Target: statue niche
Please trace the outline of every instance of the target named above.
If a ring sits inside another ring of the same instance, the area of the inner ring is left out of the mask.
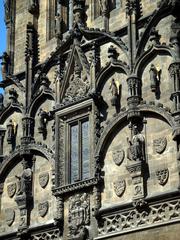
[[[131,161],[141,161],[145,160],[145,139],[143,135],[144,134],[141,134],[140,130],[139,130],[137,125],[134,125],[132,128],[133,136],[131,140],[130,141],[128,137],[127,139],[129,146],[129,148],[127,150],[127,158]]]

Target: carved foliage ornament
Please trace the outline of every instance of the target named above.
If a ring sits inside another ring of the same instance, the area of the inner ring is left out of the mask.
[[[167,139],[164,137],[156,139],[153,141],[154,148],[156,152],[157,153],[159,154],[163,153],[166,148],[167,144]]]
[[[126,183],[124,179],[119,179],[115,182],[114,183],[114,190],[117,196],[120,197],[122,196],[124,192],[126,187]]]
[[[15,211],[12,209],[6,209],[5,212],[5,217],[7,225],[10,226],[13,224],[15,217]]]
[[[165,169],[157,170],[156,172],[156,176],[160,185],[162,185],[162,186],[166,184],[168,180],[169,175],[169,171],[168,168],[163,168]]]
[[[48,201],[44,201],[46,202],[39,203],[38,208],[39,215],[42,217],[45,217],[48,211],[49,207],[49,202]]]
[[[47,185],[49,181],[49,173],[47,172],[43,173],[42,172],[39,176],[39,183],[42,188],[45,188]]]
[[[122,163],[124,159],[125,155],[125,153],[123,149],[119,149],[121,150],[117,150],[112,153],[113,157],[113,160],[116,165],[120,166]]]
[[[11,183],[13,184],[9,184],[7,187],[7,192],[9,197],[11,198],[15,195],[17,187],[16,183]]]

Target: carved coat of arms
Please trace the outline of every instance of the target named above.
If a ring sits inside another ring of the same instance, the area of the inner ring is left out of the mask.
[[[9,184],[7,187],[7,192],[9,197],[11,198],[15,195],[17,187],[16,183],[11,183],[13,184]]]
[[[156,176],[160,185],[165,185],[167,183],[169,175],[169,171],[168,168],[163,168],[165,169],[157,170],[156,172]]]
[[[124,179],[119,179],[113,184],[114,186],[114,190],[117,196],[120,197],[122,196],[124,192],[126,187],[126,183]]]
[[[42,172],[39,176],[39,183],[42,188],[45,188],[47,185],[49,181],[49,173],[47,172],[43,173]]]
[[[49,202],[48,201],[44,201],[46,202],[39,203],[38,207],[38,211],[40,216],[43,217],[47,214],[49,207]]]
[[[119,149],[121,150],[117,150],[112,153],[114,163],[119,166],[120,166],[124,159],[125,155],[125,153],[123,149]]]
[[[86,226],[89,224],[90,220],[90,202],[88,194],[84,193],[85,194],[78,194],[74,197],[71,197],[70,199],[69,210],[69,220],[68,218],[69,226],[69,239],[84,239],[84,237],[88,234]]]
[[[6,209],[5,212],[5,217],[7,225],[10,226],[13,224],[15,217],[15,211],[12,209]]]
[[[167,139],[164,137],[156,139],[153,141],[153,143],[155,151],[159,154],[163,153],[166,148],[167,144]]]

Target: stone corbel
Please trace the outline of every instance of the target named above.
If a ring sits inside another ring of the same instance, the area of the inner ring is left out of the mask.
[[[126,167],[128,171],[129,172],[132,179],[133,189],[133,197],[132,202],[133,200],[133,205],[136,207],[141,207],[145,202],[144,197],[145,199],[145,189],[143,173],[144,171],[144,163],[141,161],[137,162],[134,162],[127,165]]]

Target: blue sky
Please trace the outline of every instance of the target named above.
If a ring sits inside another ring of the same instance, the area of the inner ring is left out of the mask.
[[[4,11],[3,0],[0,0],[0,56],[1,56],[3,51],[5,51],[6,47],[6,33],[4,21]],[[1,71],[0,73],[0,81],[2,80]],[[0,92],[2,92],[2,89],[0,89]]]

